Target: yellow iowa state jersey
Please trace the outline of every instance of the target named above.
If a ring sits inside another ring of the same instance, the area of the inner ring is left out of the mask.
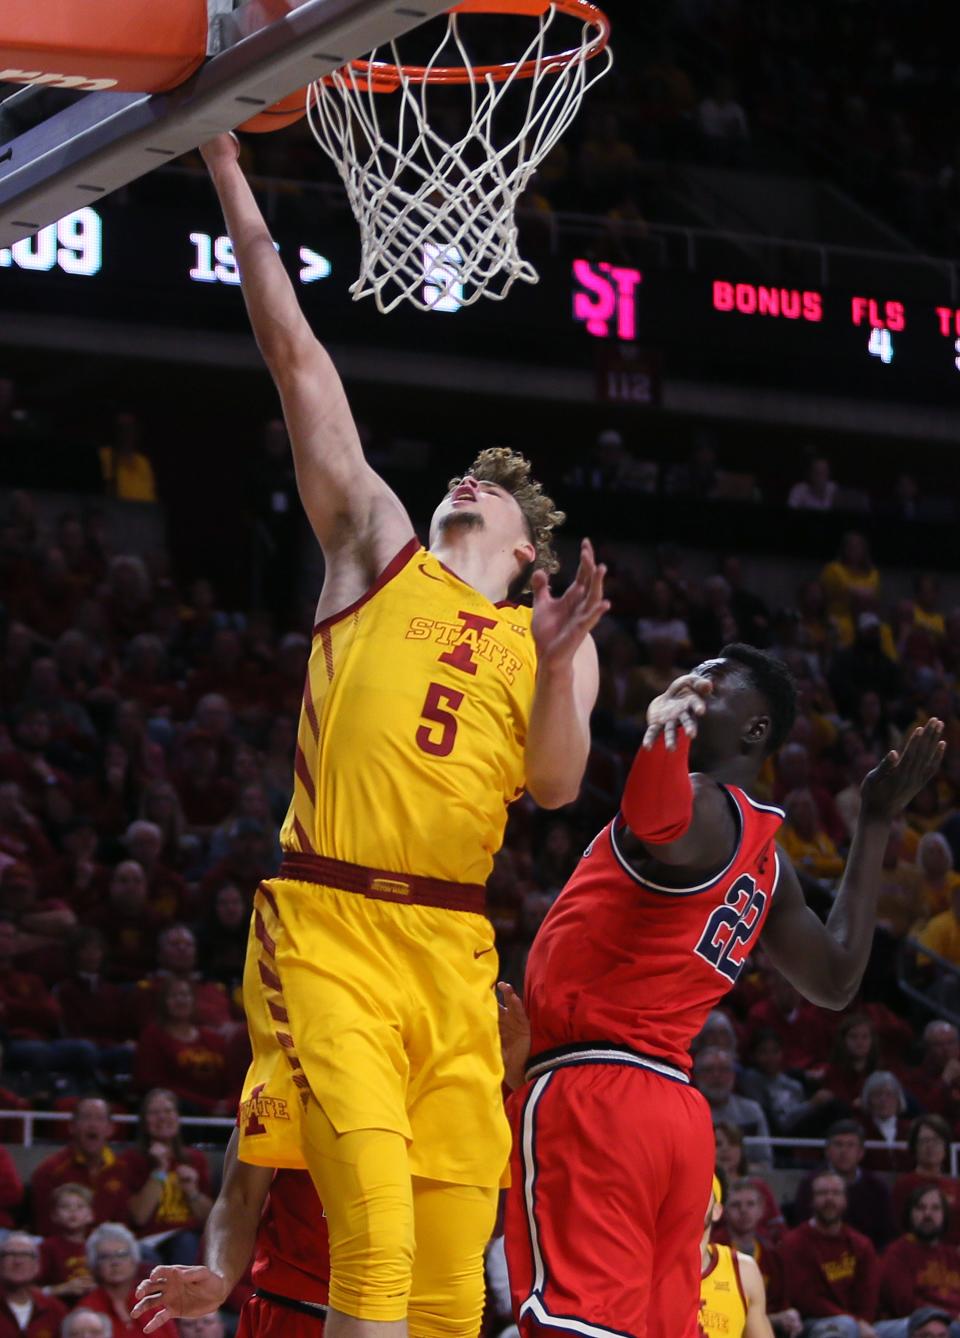
[[[747,1319],[747,1304],[734,1251],[730,1246],[710,1244],[711,1263],[701,1280],[700,1333],[704,1338],[742,1338]]]
[[[536,659],[529,608],[508,603],[496,605],[461,580],[413,538],[357,603],[315,627],[298,732],[293,798],[280,836],[284,850],[310,852],[370,867],[464,883],[485,884],[503,836],[507,805],[521,793],[525,785],[524,750],[535,685]]]

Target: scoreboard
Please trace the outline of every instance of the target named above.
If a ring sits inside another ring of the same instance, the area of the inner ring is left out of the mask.
[[[348,289],[356,274],[358,241],[350,219],[338,216],[321,224],[298,222],[277,228],[275,243],[318,335],[372,343],[563,366],[584,365],[628,346],[654,358],[663,375],[941,403],[960,403],[960,296],[946,291],[938,298],[921,298],[891,289],[880,269],[870,286],[855,292],[774,284],[750,273],[643,269],[588,256],[533,256],[542,276],[539,285],[516,284],[505,302],[461,306],[455,285],[431,313],[402,308],[383,318],[369,302],[352,303]],[[0,341],[6,312],[25,311],[199,329],[246,331],[236,257],[214,209],[155,209],[109,202],[96,209],[88,206],[0,252]],[[450,259],[424,247],[424,292],[436,292],[438,267],[449,274]]]

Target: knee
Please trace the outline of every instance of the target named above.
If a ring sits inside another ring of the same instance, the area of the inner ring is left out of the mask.
[[[477,1338],[482,1321],[485,1295],[482,1269],[477,1275],[453,1279],[443,1292],[430,1297],[411,1297],[408,1315],[408,1327],[410,1338]]]
[[[409,1203],[401,1196],[385,1192],[353,1205],[347,1213],[334,1209],[330,1216],[330,1303],[332,1307],[356,1318],[367,1320],[393,1321],[406,1317],[411,1284],[414,1253],[413,1221]]]

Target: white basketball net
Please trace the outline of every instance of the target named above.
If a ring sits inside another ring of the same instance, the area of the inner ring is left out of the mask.
[[[508,77],[499,82],[488,74],[457,88],[468,110],[469,128],[448,141],[430,120],[430,98],[449,87],[432,84],[424,75],[438,66],[442,52],[454,50],[468,73],[475,69],[462,40],[458,12],[448,14],[445,37],[429,62],[409,76],[394,42],[384,49],[399,77],[396,92],[376,92],[379,50],[371,54],[367,68],[351,65],[312,85],[307,97],[308,120],[316,140],[337,166],[362,235],[360,275],[350,289],[355,300],[372,295],[380,312],[388,313],[405,300],[422,310],[456,310],[485,296],[502,301],[516,280],[535,284],[539,278],[534,266],[519,255],[515,206],[532,175],[572,122],[586,93],[609,69],[613,59],[600,24],[579,21],[580,46],[551,59],[547,41],[560,11],[552,2],[537,18],[538,31]],[[393,137],[387,138],[382,129],[386,104],[390,104]],[[517,93],[528,93],[525,112],[517,113]],[[521,65],[532,67],[529,80],[516,77]],[[506,134],[504,103],[513,98]]]

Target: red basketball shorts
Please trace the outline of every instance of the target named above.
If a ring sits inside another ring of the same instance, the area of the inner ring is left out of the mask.
[[[254,1295],[246,1301],[242,1308],[235,1338],[323,1338],[325,1316],[318,1310],[316,1314],[277,1303],[259,1295]]]
[[[506,1249],[514,1312],[524,1338],[567,1331],[582,1338],[697,1338],[700,1283],[700,1248],[715,1162],[715,1145],[709,1106],[678,1070],[658,1060],[654,1071],[628,1051],[591,1051],[585,1049],[530,1069],[530,1080],[510,1100],[514,1145],[505,1227]]]

